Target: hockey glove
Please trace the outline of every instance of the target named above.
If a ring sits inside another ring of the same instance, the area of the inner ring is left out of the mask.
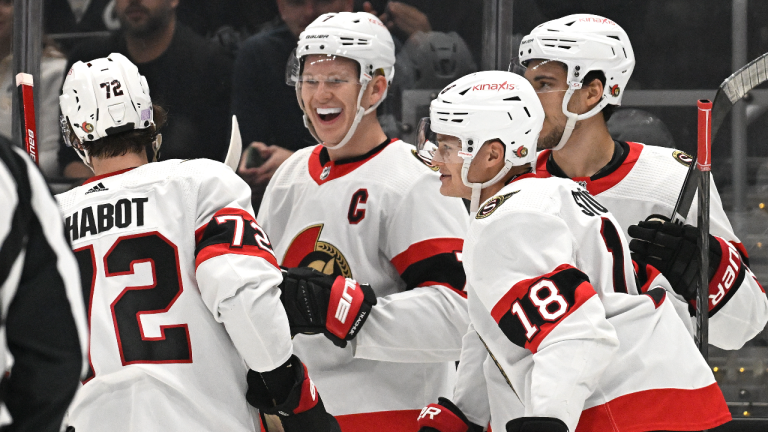
[[[347,342],[355,337],[370,314],[372,308],[377,302],[375,294],[370,286],[366,284],[362,285],[351,279],[346,279],[340,276],[335,278],[310,268],[293,268],[283,272],[284,280],[280,287],[282,291],[281,300],[288,316],[292,334],[305,333],[309,334],[322,333],[338,346],[344,348]]]
[[[695,299],[700,266],[699,251],[697,240],[699,236],[699,228],[689,225],[680,225],[669,221],[661,216],[655,215],[628,228],[628,233],[633,238],[628,246],[638,260],[649,264],[657,269],[667,278],[675,292],[690,301]],[[709,274],[710,280],[715,273],[721,261],[722,255],[720,243],[715,236],[709,235]]]
[[[568,426],[561,420],[556,418],[544,417],[522,417],[511,421],[506,424],[506,428],[507,432],[568,432]]]
[[[454,405],[451,401],[442,397],[438,397],[438,404],[431,404],[423,408],[418,418],[419,432],[483,432],[483,427],[469,421],[460,409]]]
[[[247,379],[248,387],[245,400],[260,411],[265,429],[270,432],[270,425],[275,425],[274,429],[289,432],[335,432],[340,431],[339,425],[333,416],[328,414],[317,390],[310,378],[303,363],[294,355],[283,365],[269,372],[261,373],[252,370],[248,370]]]

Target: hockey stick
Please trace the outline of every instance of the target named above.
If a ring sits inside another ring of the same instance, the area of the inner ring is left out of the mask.
[[[735,103],[745,96],[749,91],[768,80],[768,53],[765,53],[749,63],[724,80],[717,91],[711,111],[711,135],[712,141],[716,137],[721,125]],[[683,224],[686,219],[691,206],[696,189],[699,182],[698,175],[695,169],[696,159],[694,156],[680,194],[671,217],[673,221]]]
[[[699,174],[698,215],[697,225],[699,229],[698,245],[700,254],[700,280],[697,295],[696,317],[697,323],[697,345],[704,359],[708,360],[708,330],[709,308],[709,249],[710,195],[711,147],[712,137],[712,117],[713,103],[707,100],[699,100],[697,104],[698,108],[698,142],[696,170]]]
[[[235,115],[232,115],[232,121],[231,138],[227,154],[224,163],[234,171],[237,172],[242,152],[242,140],[237,119]]]
[[[18,90],[22,139],[24,143],[25,149],[35,163],[39,164],[36,135],[35,108],[33,94],[33,76],[25,73],[20,73],[16,75],[16,84]]]

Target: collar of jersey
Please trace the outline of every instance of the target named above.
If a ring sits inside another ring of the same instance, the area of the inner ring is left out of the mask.
[[[372,159],[390,144],[398,140],[397,138],[387,138],[386,140],[365,154],[346,159],[331,161],[326,148],[322,145],[317,145],[310,156],[308,164],[309,173],[313,180],[319,185],[344,176],[352,172],[367,162]],[[323,170],[328,170],[327,176],[323,179]]]
[[[623,180],[632,169],[637,161],[643,148],[641,144],[630,142],[617,141],[615,142],[623,148],[624,152],[620,157],[614,158],[603,168],[596,174],[591,177],[575,177],[571,180],[578,182],[584,182],[588,191],[593,195],[599,194],[611,188]],[[552,176],[564,178],[569,178],[556,163],[551,155],[551,150],[545,150],[539,153],[537,160],[537,168],[536,175],[539,177],[548,177]]]
[[[125,169],[116,171],[92,177],[85,181],[83,184],[87,184],[90,183],[110,177],[118,175],[127,172],[136,168],[137,167],[133,167]]]

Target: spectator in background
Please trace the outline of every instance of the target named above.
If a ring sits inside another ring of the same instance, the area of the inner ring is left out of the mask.
[[[234,68],[232,108],[238,119],[243,141],[250,144],[244,153],[239,172],[252,189],[253,209],[257,211],[267,184],[278,167],[296,150],[316,144],[315,140],[303,124],[303,115],[297,101],[294,87],[286,84],[285,71],[288,58],[295,47],[300,33],[318,16],[329,12],[352,11],[353,0],[276,0],[281,20],[273,27],[261,32],[246,40],[241,47]],[[248,164],[250,151],[256,152],[258,157],[249,159],[253,162]],[[255,166],[262,161],[261,166]]]
[[[86,33],[110,31],[119,29],[120,23],[114,11],[114,0],[44,0],[43,8],[44,18],[44,31],[48,34],[62,35],[68,33]],[[59,37],[57,42],[62,50],[66,53],[83,38]]]
[[[34,83],[39,96],[37,135],[40,168],[46,177],[55,177],[59,176],[58,151],[60,134],[59,123],[58,97],[62,82],[66,65],[66,60],[63,55],[50,46],[46,46],[43,51],[40,82]],[[12,28],[14,7],[12,0],[0,0],[0,60],[0,107],[0,135],[12,139],[12,100],[17,88],[13,71],[13,62],[11,45],[13,36]]]
[[[404,44],[415,32],[428,32],[432,31],[447,32],[456,31],[468,46],[476,64],[480,64],[481,56],[483,19],[483,0],[409,0],[401,1],[374,0],[362,2],[362,10],[378,16],[386,24],[393,36]]]
[[[114,52],[123,54],[135,64],[152,89],[152,99],[168,109],[168,121],[163,134],[162,159],[180,158],[185,159],[200,157],[223,161],[228,147],[230,125],[229,112],[229,100],[231,87],[232,61],[218,45],[210,43],[176,20],[176,9],[180,0],[115,0],[115,11],[121,23],[121,30],[108,37],[85,41],[74,49],[69,56],[69,66],[75,62],[105,57]],[[65,176],[73,178],[91,177],[92,173],[77,157],[75,153],[65,147],[60,143],[59,159]]]

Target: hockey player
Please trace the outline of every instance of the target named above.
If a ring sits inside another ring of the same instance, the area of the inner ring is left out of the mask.
[[[293,347],[308,366],[329,410],[345,432],[368,431],[415,431],[418,412],[426,403],[450,392],[455,378],[455,364],[468,323],[464,291],[465,276],[459,259],[468,217],[460,200],[441,196],[437,189],[439,175],[417,155],[415,147],[385,136],[374,112],[385,96],[393,75],[394,47],[390,34],[378,18],[366,13],[323,14],[300,35],[295,65],[289,70],[308,129],[322,144],[296,152],[279,169],[269,184],[258,217],[272,240],[278,263],[290,269],[282,295],[293,333],[319,333],[315,335],[298,334]],[[353,278],[370,283],[362,286],[344,278]]]
[[[696,216],[697,207],[695,199],[684,228],[668,221],[643,221],[651,215],[668,219],[671,215],[692,158],[681,151],[629,142],[613,141],[605,124],[615,107],[619,105],[635,63],[633,51],[627,35],[620,26],[608,19],[593,15],[572,15],[542,24],[521,40],[519,64],[526,68],[524,74],[539,93],[546,115],[538,146],[543,150],[538,157],[537,175],[570,178],[578,182],[615,215],[626,238],[638,237],[629,245],[638,261],[650,263],[663,273],[677,292],[690,302],[694,300],[698,277]],[[747,251],[734,233],[725,213],[716,188],[712,182],[710,228],[710,318],[709,343],[723,349],[738,349],[760,332],[768,321],[768,300],[763,289],[749,269]]]
[[[626,241],[619,235],[615,218],[579,184],[558,178],[537,178],[531,171],[544,112],[533,88],[523,77],[509,72],[489,71],[465,76],[444,89],[430,106],[430,118],[423,123],[420,145],[441,171],[441,193],[482,201],[471,222],[463,250],[471,324],[474,328],[465,340],[475,351],[488,349],[482,356],[461,355],[460,384],[482,385],[483,378],[473,382],[462,379],[465,366],[477,372],[476,362],[482,358],[493,431],[524,432],[701,430],[730,421],[730,414],[714,377],[689,336],[677,309],[669,297],[676,295],[658,273],[650,274],[644,287],[636,285]],[[471,425],[458,407],[482,404],[475,399],[457,400],[457,407],[446,399],[425,408],[418,419],[423,431],[480,431],[480,424]],[[685,410],[669,410],[673,404]]]
[[[248,186],[225,165],[207,160],[172,160],[148,164],[147,148],[158,149],[164,112],[152,104],[145,79],[131,62],[118,53],[105,58],[75,63],[67,75],[60,98],[64,139],[97,175],[81,186],[57,196],[65,219],[65,231],[72,242],[81,271],[83,288],[88,302],[91,371],[70,410],[68,423],[77,431],[255,431],[256,425],[248,403],[260,409],[262,416],[272,422],[267,430],[293,432],[338,430],[338,424],[327,414],[302,362],[292,352],[288,321],[279,299],[281,274],[268,239],[253,217]]]

